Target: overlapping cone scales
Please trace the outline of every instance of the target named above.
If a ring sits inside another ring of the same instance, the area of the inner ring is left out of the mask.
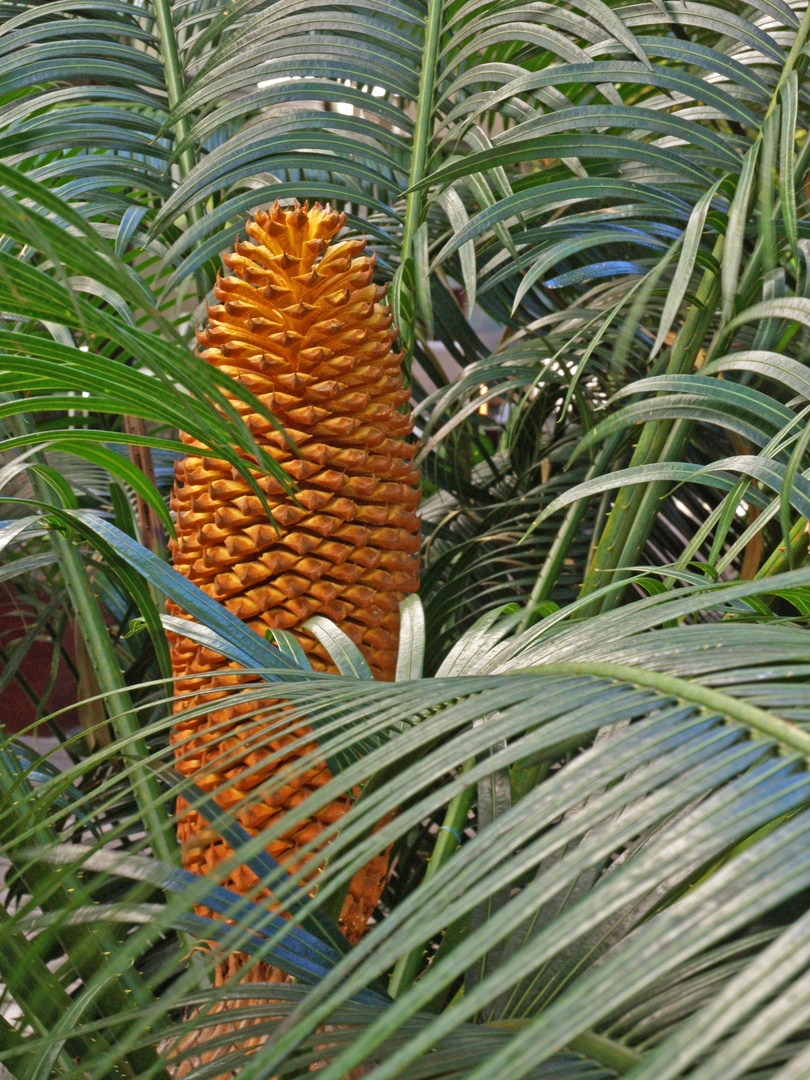
[[[263,636],[271,628],[294,632],[317,671],[329,669],[329,656],[301,624],[314,613],[330,617],[361,648],[377,679],[393,679],[398,639],[398,605],[403,595],[417,589],[419,536],[417,475],[412,467],[411,416],[402,410],[407,400],[388,310],[379,303],[384,291],[373,283],[374,258],[364,255],[363,240],[330,242],[345,224],[344,216],[322,207],[283,209],[276,204],[269,213],[257,212],[246,228],[250,238],[224,260],[233,275],[217,281],[206,329],[198,334],[201,356],[248,387],[275,418],[279,427],[234,396],[232,400],[256,438],[298,487],[294,497],[273,477],[255,474],[272,510],[274,524],[246,482],[226,463],[189,454],[178,466],[173,502],[178,538],[173,550],[174,565],[181,573]],[[286,763],[282,760],[245,776],[246,771],[293,741],[291,736],[262,747],[245,737],[236,707],[225,701],[202,718],[178,718],[173,739],[180,743],[178,767],[207,789],[232,781],[220,804],[235,809],[243,825],[255,835],[331,777],[325,764],[314,767],[266,800],[239,807],[246,794]],[[178,693],[199,692],[177,706],[209,701],[245,676],[209,674],[226,666],[221,655],[178,637],[171,646]],[[193,812],[180,825],[187,868],[206,873],[230,851]],[[377,900],[385,867],[381,863],[359,876],[343,914],[348,934],[357,938]],[[341,800],[267,848],[275,858],[293,860],[298,849],[346,811]],[[256,882],[244,867],[228,883],[242,893]]]
[[[409,397],[402,385],[400,356],[392,351],[391,315],[378,302],[383,290],[373,284],[373,258],[363,256],[364,241],[327,244],[343,223],[342,215],[323,209],[285,211],[277,209],[247,224],[253,243],[239,243],[225,262],[236,275],[219,281],[213,290],[220,303],[208,308],[209,326],[198,335],[203,357],[247,386],[283,427],[283,432],[239,401],[233,401],[253,433],[300,488],[294,501],[275,478],[258,478],[282,537],[245,481],[227,465],[188,456],[179,468],[176,504],[179,541],[174,564],[215,599],[263,633],[269,628],[294,629],[316,612],[335,620],[365,651],[376,676],[391,678],[395,667],[399,598],[416,587],[418,541],[413,446],[404,440],[413,422],[399,410]],[[302,640],[324,667],[329,657],[305,634]]]

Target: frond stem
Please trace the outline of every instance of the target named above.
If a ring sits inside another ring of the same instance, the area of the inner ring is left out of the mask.
[[[166,81],[169,111],[173,112],[182,99],[185,90],[177,43],[177,39],[169,0],[152,0]],[[177,159],[182,179],[189,174],[196,163],[193,147],[188,144]],[[189,116],[177,117],[173,126],[176,142],[184,143],[190,132]],[[195,202],[188,208],[188,217],[192,223],[201,219],[203,214],[201,206]]]
[[[624,1075],[644,1060],[642,1056],[635,1051],[613,1040],[594,1032],[588,1031],[581,1034],[570,1041],[567,1045],[572,1050],[613,1069],[620,1075]],[[518,1031],[529,1024],[532,1020],[503,1020],[490,1023],[485,1026],[507,1031]]]
[[[612,577],[623,567],[632,566],[651,529],[665,485],[659,482],[651,485],[634,485],[624,488],[618,493],[588,573],[582,586],[581,595],[585,596],[608,582],[607,573]],[[673,349],[666,374],[682,374],[692,371],[707,330],[713,316],[719,282],[714,269],[705,270],[696,294],[696,301],[690,308]],[[643,426],[629,466],[675,460],[691,426],[685,421],[650,422]],[[621,594],[620,590],[604,599],[591,610],[592,614],[618,604]],[[712,253],[716,264],[721,265],[724,242],[722,235],[716,242]],[[675,438],[669,439],[674,430]]]
[[[526,604],[523,618],[516,631],[520,634],[536,622],[535,610],[538,604],[549,598],[556,584],[561,567],[572,545],[579,535],[583,519],[588,509],[588,499],[582,499],[572,504],[567,511],[561,526],[557,532]],[[617,445],[620,440],[619,436],[614,436],[605,445],[585,475],[584,482],[602,475],[614,461],[614,455]]]
[[[434,94],[437,62],[442,23],[442,0],[428,0],[428,8],[413,141],[403,232],[400,274],[400,288],[407,287],[406,283],[412,280],[412,274],[406,273],[406,267],[413,267],[414,257],[413,252],[415,236],[420,225],[423,201],[422,189],[413,190],[424,178],[429,148],[433,132]],[[415,337],[415,316],[406,323],[400,314],[403,308],[399,304],[400,336],[407,362],[410,358]]]
[[[432,855],[425,874],[425,881],[429,880],[455,853],[460,845],[460,837],[476,792],[476,786],[472,785],[455,796],[448,805],[443,822],[437,835]],[[424,945],[419,945],[411,950],[397,961],[389,981],[388,992],[392,998],[397,998],[413,983],[421,968],[424,955]],[[476,763],[473,757],[461,768],[462,775],[471,770]]]
[[[775,740],[786,750],[810,759],[810,735],[797,726],[758,707],[692,681],[638,667],[601,662],[582,661],[555,663],[524,668],[520,674],[588,675],[651,688],[665,694],[670,694],[682,701],[723,715],[753,729],[761,735]]]

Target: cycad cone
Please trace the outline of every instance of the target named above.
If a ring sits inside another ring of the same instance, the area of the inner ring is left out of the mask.
[[[284,435],[237,398],[231,398],[255,437],[299,487],[294,499],[272,477],[256,476],[276,520],[274,526],[244,480],[223,462],[190,455],[178,464],[173,500],[178,538],[173,547],[174,566],[260,634],[277,627],[294,633],[316,670],[331,670],[328,654],[300,625],[314,613],[329,617],[359,646],[377,679],[392,680],[395,670],[399,600],[418,585],[418,478],[412,464],[414,446],[406,440],[412,428],[401,371],[401,356],[393,351],[392,315],[378,303],[385,291],[373,283],[374,257],[363,256],[364,240],[330,243],[345,224],[345,216],[322,206],[284,209],[277,204],[246,223],[250,239],[223,260],[234,275],[217,281],[206,329],[197,335],[202,357],[249,388],[282,425]],[[179,769],[209,791],[231,782],[217,800],[254,836],[331,778],[325,763],[293,778],[265,800],[247,797],[272,774],[288,767],[305,751],[293,747],[289,758],[260,767],[261,760],[296,740],[258,739],[254,713],[248,742],[240,732],[240,710],[226,701],[205,716],[183,720],[183,710],[198,702],[211,702],[247,677],[209,674],[226,666],[221,655],[177,636],[171,646],[177,694],[201,693],[177,702],[174,733]],[[358,941],[378,900],[388,867],[385,852],[355,876],[340,919],[348,939]],[[207,874],[232,851],[198,814],[189,811],[179,824],[185,868]],[[346,812],[349,800],[342,798],[268,846],[268,854],[294,868],[298,849]],[[255,886],[257,878],[244,866],[223,883],[242,894]],[[279,978],[273,970],[259,964],[251,979]]]

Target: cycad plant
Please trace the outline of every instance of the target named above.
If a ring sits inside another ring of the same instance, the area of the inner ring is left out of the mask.
[[[0,842],[7,865],[0,918],[0,1062],[17,1080],[235,1076],[575,1080],[802,1080],[810,1074],[808,788],[809,268],[808,9],[802,0],[491,2],[196,0],[13,0],[0,6],[0,259],[1,585],[22,629],[2,638],[1,692],[15,682],[38,720],[50,710],[28,679],[31,643],[48,644],[82,685],[81,727],[50,716],[60,754],[10,736],[0,751]],[[415,510],[417,469],[422,489],[419,600]],[[365,883],[358,921],[345,917]]]

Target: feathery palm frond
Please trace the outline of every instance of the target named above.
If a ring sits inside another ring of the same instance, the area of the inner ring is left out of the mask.
[[[801,917],[809,871],[803,858],[807,696],[794,675],[805,661],[806,631],[788,622],[756,626],[745,617],[770,588],[799,598],[809,579],[804,569],[768,583],[686,584],[583,623],[562,611],[515,638],[496,625],[471,632],[435,679],[383,686],[329,675],[307,678],[275,665],[292,716],[277,711],[274,738],[294,730],[305,713],[320,743],[309,758],[372,736],[384,740],[256,840],[244,835],[231,862],[246,861],[293,919],[259,927],[253,918],[218,935],[222,945],[280,961],[291,947],[302,961],[282,961],[312,988],[295,992],[284,1028],[242,1062],[240,1076],[263,1075],[281,1067],[306,1068],[308,1047],[319,1046],[330,1077],[370,1059],[379,1078],[415,1068],[424,1076],[450,1076],[463,1045],[465,1076],[496,1068],[506,1076],[532,1075],[546,1062],[575,1077],[621,1062],[623,1073],[656,1076],[655,1068],[729,1068],[728,1035],[746,1047],[728,1075],[745,1076],[765,1054],[786,1062],[800,1045],[806,1022],[800,1010],[762,1041],[764,1001],[794,992],[801,979]],[[476,835],[448,858],[351,953],[330,959],[325,939],[314,969],[314,939],[297,937],[378,843],[404,835],[426,816],[455,806],[463,792],[478,787]],[[148,882],[176,896],[165,908],[130,898],[100,910],[112,919],[148,921],[134,936],[131,949],[144,948],[158,927],[190,928],[189,904],[220,904],[205,877],[192,884],[154,863],[103,854],[106,836],[88,846],[29,850],[52,866],[83,866],[83,896],[73,921],[99,918],[93,874]],[[381,778],[335,828],[316,898],[293,901],[297,887],[285,872],[260,863],[261,845],[369,772]],[[121,1056],[145,1044],[160,1012],[196,998],[176,952],[154,978],[169,990],[159,1005],[136,1009]],[[374,982],[431,939],[439,943],[435,961],[387,1007]],[[280,1010],[249,988],[252,1004],[242,1015],[274,1033]],[[546,781],[510,805],[521,771],[561,763]],[[75,797],[61,810],[44,787],[36,794],[52,825],[81,808]],[[680,1007],[644,1016],[645,992],[667,997],[681,984]],[[494,817],[485,817],[486,793],[502,774],[507,780]],[[211,816],[209,799],[183,779],[164,798],[179,790]],[[709,609],[726,620],[702,625],[665,626]],[[269,793],[309,766],[306,755],[286,776],[265,778],[261,787]],[[465,997],[445,1013],[431,1012],[464,978]],[[353,1035],[325,1039],[319,1025],[346,1023]],[[583,739],[618,724],[585,753],[571,754]],[[258,706],[262,689],[235,688],[232,693]],[[394,807],[400,812],[372,838],[368,829]],[[49,936],[48,924],[20,913],[21,923]],[[19,842],[36,846],[35,826],[27,824]],[[711,994],[696,975],[711,972]],[[244,732],[258,730],[246,709]],[[190,1026],[204,1027],[204,1010]]]

